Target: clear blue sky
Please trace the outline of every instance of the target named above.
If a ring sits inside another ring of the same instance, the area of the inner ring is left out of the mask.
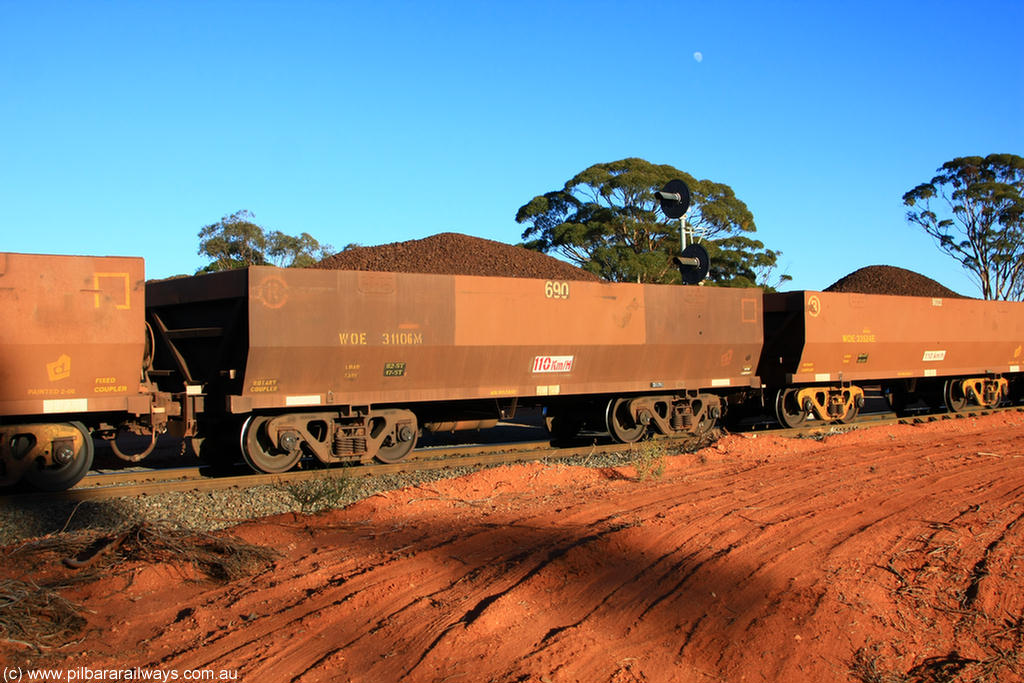
[[[759,240],[779,251],[793,289],[820,289],[861,266],[881,263],[911,268],[968,295],[977,293],[958,265],[905,220],[901,196],[955,156],[1024,152],[1024,2],[532,2],[60,2],[0,0],[0,250],[21,252],[137,255],[145,257],[150,278],[193,272],[206,263],[197,254],[199,228],[239,209],[249,209],[264,228],[309,234],[340,249],[348,243],[377,244],[454,231],[516,244],[523,230],[513,216],[533,196],[555,189],[590,164],[637,156],[731,185],[754,213]]]

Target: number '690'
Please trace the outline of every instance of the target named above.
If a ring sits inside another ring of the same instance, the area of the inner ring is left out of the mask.
[[[545,282],[545,297],[551,299],[569,299],[569,282],[550,281]]]

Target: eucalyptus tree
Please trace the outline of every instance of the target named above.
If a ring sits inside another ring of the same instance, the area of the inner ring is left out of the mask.
[[[528,225],[522,236],[528,248],[557,255],[608,280],[659,283],[680,282],[680,275],[670,260],[682,249],[678,222],[664,217],[653,194],[672,179],[682,179],[690,189],[691,208],[686,220],[702,237],[711,258],[710,281],[723,286],[747,286],[774,284],[790,279],[787,275],[772,277],[780,252],[765,248],[763,243],[749,236],[756,231],[753,214],[728,185],[696,177],[669,165],[657,165],[636,157],[592,165],[567,181],[563,187],[535,197],[518,210],[515,221]]]
[[[1024,158],[1010,154],[991,154],[987,156],[958,157],[942,165],[930,182],[921,184],[903,195],[904,204],[909,207],[906,220],[921,227],[935,240],[938,247],[958,261],[976,283],[984,299],[1017,300],[1024,298]]]
[[[203,227],[199,232],[200,244],[198,253],[212,261],[198,272],[211,272],[257,265],[277,265],[283,267],[303,267],[310,266],[333,252],[329,244],[321,244],[306,232],[297,237],[277,231],[268,232],[254,221],[253,213],[245,209],[223,217],[217,222]]]

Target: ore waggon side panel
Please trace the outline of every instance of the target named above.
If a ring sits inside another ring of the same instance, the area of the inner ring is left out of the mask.
[[[1019,379],[1024,347],[1024,303],[917,297],[802,291],[765,295],[765,346],[758,372],[774,397],[776,417],[786,426],[797,426],[810,416],[827,421],[849,421],[866,402],[865,383],[878,383],[894,411],[901,414],[916,401],[958,412],[970,406],[995,407],[1014,393],[1011,383]]]
[[[1024,303],[973,300],[804,291],[765,295],[766,331],[765,361],[759,370],[767,381],[778,383],[833,382],[839,380],[872,380],[911,377],[937,377],[976,374],[1017,373],[1024,364]]]
[[[664,433],[707,430],[725,410],[724,394],[759,385],[754,371],[763,338],[760,291],[484,277],[255,267],[246,270],[154,283],[148,289],[149,318],[158,338],[155,372],[164,391],[204,392],[200,432],[228,434],[224,448],[239,448],[250,465],[263,472],[284,472],[308,454],[328,463],[372,458],[395,463],[413,449],[419,430],[442,431],[490,426],[522,405],[544,405],[552,432],[564,437],[585,426],[609,430],[613,438],[624,442],[639,439],[650,427]]]
[[[26,416],[128,410],[138,398],[145,345],[144,263],[142,258],[39,255],[0,253],[0,309],[7,324],[0,326],[0,415]],[[140,403],[148,411],[148,398]]]
[[[240,273],[154,283],[150,290],[151,307],[163,316],[177,300],[181,315],[196,316],[196,300],[219,298],[220,320],[179,320],[178,327],[194,330],[220,328],[212,343],[194,345],[195,355],[185,359],[195,371],[204,365],[203,357],[220,356],[222,365],[206,367],[190,381],[217,384],[224,376],[236,379],[227,391],[231,412],[339,404],[398,404],[520,396],[645,392],[655,387],[667,390],[757,385],[754,369],[761,345],[760,291],[459,276],[252,267],[248,269],[243,291]],[[230,322],[228,313],[244,298],[245,322]],[[242,340],[222,337],[230,326]],[[238,349],[238,353],[224,355],[223,349]]]
[[[141,387],[146,339],[144,316],[144,264],[142,258],[40,255],[0,253],[0,309],[5,325],[0,326],[0,485],[13,484],[24,478],[39,489],[60,490],[71,487],[85,475],[93,461],[92,431],[102,427],[114,430],[124,416],[150,415],[152,397]]]

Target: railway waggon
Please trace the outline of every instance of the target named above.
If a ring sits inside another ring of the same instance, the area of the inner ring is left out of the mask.
[[[182,397],[158,390],[147,374],[153,344],[146,327],[144,263],[142,258],[65,256],[0,253],[0,308],[5,323],[0,327],[0,487],[23,479],[43,490],[61,490],[76,484],[92,466],[94,449],[93,436],[108,440],[115,453],[127,460],[139,460],[151,451],[158,434],[170,432],[185,437],[183,406],[195,404]],[[126,431],[149,436],[148,445],[133,452],[119,446],[118,434]]]
[[[758,372],[779,423],[794,427],[811,418],[831,422],[850,421],[865,404],[865,386],[879,387],[896,413],[904,414],[915,401],[936,410],[944,407],[954,413],[970,407],[990,408],[1012,398],[1019,399],[1024,345],[1024,303],[986,301],[958,298],[938,298],[803,291],[765,294],[765,344]]]
[[[9,325],[0,334],[0,430],[3,485],[21,479],[50,490],[73,486],[92,463],[92,435],[107,439],[121,457],[134,460],[150,450],[125,453],[116,437],[119,432],[187,437],[205,459],[242,457],[259,472],[284,472],[306,457],[326,463],[402,460],[423,432],[485,428],[527,406],[543,407],[553,436],[567,438],[583,428],[607,430],[616,441],[632,443],[652,431],[664,434],[700,433],[737,405],[766,406],[784,424],[851,421],[864,404],[866,388],[879,388],[898,412],[919,400],[955,411],[1020,399],[1024,303],[813,292],[766,293],[749,289],[259,267],[148,283],[143,291],[143,260],[1,254],[0,296]]]
[[[374,459],[393,463],[409,454],[421,430],[442,431],[490,426],[527,404],[547,407],[554,431],[564,435],[587,424],[600,424],[621,441],[635,441],[650,427],[667,434],[707,428],[723,413],[725,393],[758,386],[755,370],[763,335],[760,291],[751,290],[465,276],[255,267],[148,285],[149,320],[157,338],[155,369],[160,387],[200,386],[206,397],[200,432],[228,434],[240,443],[243,457],[257,470],[276,473],[292,468],[303,455],[328,463]]]

